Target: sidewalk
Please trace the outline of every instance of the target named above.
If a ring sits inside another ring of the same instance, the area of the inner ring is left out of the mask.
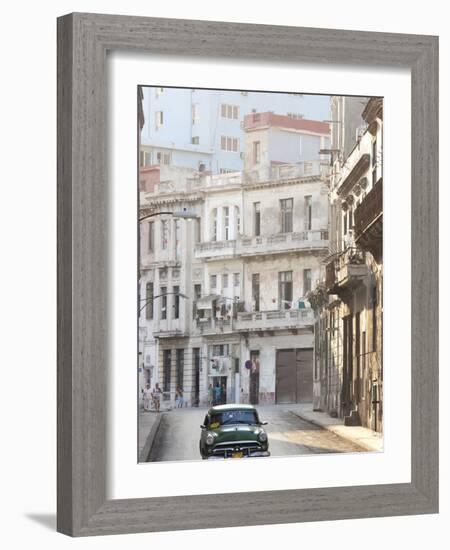
[[[162,413],[158,413],[154,411],[146,412],[140,406],[139,413],[138,438],[139,462],[146,462],[150,453],[150,451],[160,425]]]
[[[383,435],[368,428],[353,426],[344,426],[344,419],[334,418],[330,417],[327,413],[313,411],[311,403],[305,404],[292,405],[288,408],[292,413],[303,419],[332,432],[344,439],[346,439],[358,445],[368,451],[383,452]]]

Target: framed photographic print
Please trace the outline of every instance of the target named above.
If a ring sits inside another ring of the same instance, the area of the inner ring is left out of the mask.
[[[58,19],[58,254],[58,530],[74,536],[264,524],[437,512],[437,384],[437,37],[84,14],[72,14]]]

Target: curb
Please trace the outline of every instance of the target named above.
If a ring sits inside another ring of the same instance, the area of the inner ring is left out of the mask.
[[[161,419],[164,412],[157,415],[154,423],[151,428],[147,437],[145,444],[140,453],[139,458],[139,462],[147,462],[149,457],[161,423]]]
[[[318,421],[295,411],[290,410],[290,412],[301,419],[321,428],[325,429],[333,433],[337,436],[350,442],[358,446],[362,449],[366,451],[375,452],[380,452],[379,450],[375,449],[371,446],[359,440],[355,440],[354,438],[347,437],[338,430],[334,429],[334,427],[329,425],[323,424]]]

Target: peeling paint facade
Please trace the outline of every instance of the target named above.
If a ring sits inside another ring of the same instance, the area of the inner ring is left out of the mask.
[[[310,121],[292,123],[288,117],[271,118],[267,115],[259,127],[252,118],[246,132],[246,153],[244,171],[214,175],[186,168],[170,171],[171,167],[161,167],[160,180],[151,192],[141,191],[140,204],[141,212],[152,212],[152,216],[141,223],[140,246],[140,345],[152,384],[159,382],[166,402],[172,404],[177,386],[183,389],[185,404],[206,405],[213,402],[272,403],[312,400],[312,376],[314,349],[314,315],[304,297],[323,277],[323,260],[328,252],[328,177],[318,150],[328,143],[328,124],[319,123],[311,129]],[[291,138],[295,142],[289,163],[275,160],[268,135],[283,135],[283,144]],[[196,213],[197,219],[187,220],[161,212],[178,212],[184,208]],[[300,135],[304,151],[309,151],[308,144],[317,149],[304,161],[297,146]],[[289,386],[292,376],[296,376],[294,394]],[[212,387],[220,388],[215,396]]]
[[[331,150],[335,152],[330,189],[330,256],[326,259],[325,288],[329,298],[317,309],[315,333],[314,408],[345,419],[345,424],[366,426],[379,432],[383,432],[383,366],[382,343],[383,312],[382,184],[383,103],[381,98],[360,98],[332,97],[332,119],[338,121],[346,114],[352,120],[345,120],[341,126],[347,128],[347,137],[336,131],[332,134]],[[349,143],[348,128],[356,130],[352,147]]]

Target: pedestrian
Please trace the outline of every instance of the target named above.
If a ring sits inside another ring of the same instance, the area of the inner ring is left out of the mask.
[[[162,391],[160,387],[159,388],[159,383],[156,383],[152,394],[153,398],[154,405],[156,412],[160,412],[160,403]]]
[[[176,391],[176,398],[177,408],[182,408],[183,406],[184,401],[183,396],[183,391],[181,387],[178,387]]]
[[[213,405],[214,399],[214,392],[212,384],[210,382],[208,389],[208,403],[210,407]]]
[[[221,404],[224,404],[226,401],[226,386],[227,385],[223,384],[221,386],[221,393],[220,397],[221,401]]]
[[[152,392],[150,388],[150,384],[146,384],[146,386],[144,390],[143,391],[143,405],[144,411],[150,411],[150,404],[152,397]]]
[[[221,400],[221,388],[219,383],[217,382],[215,387],[214,388],[214,404],[216,405],[220,404]]]

